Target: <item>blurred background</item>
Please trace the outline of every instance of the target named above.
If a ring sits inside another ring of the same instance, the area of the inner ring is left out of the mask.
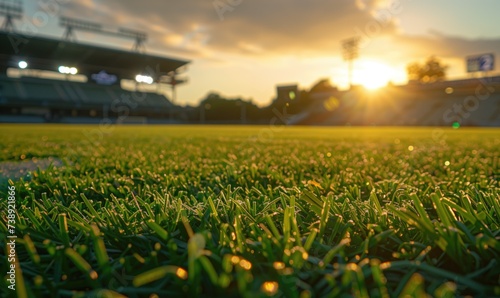
[[[159,124],[177,123],[224,124],[343,125],[480,126],[500,126],[500,75],[496,61],[500,51],[500,33],[495,25],[496,12],[500,11],[500,2],[491,0],[475,3],[468,1],[411,1],[407,0],[337,1],[251,1],[240,0],[136,2],[90,0],[74,1],[27,1],[1,0],[0,5],[0,122],[51,123],[130,123]]]

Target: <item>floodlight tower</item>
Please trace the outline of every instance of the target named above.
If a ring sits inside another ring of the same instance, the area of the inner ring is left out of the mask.
[[[138,52],[145,52],[145,44],[144,44],[147,39],[147,34],[143,32],[124,28],[119,28],[118,32],[122,37],[126,37],[130,38],[135,39],[135,43],[133,46],[132,50]]]
[[[11,2],[3,1],[1,2],[0,3],[0,15],[2,15],[6,18],[2,26],[2,31],[12,32],[15,30],[13,22],[14,19],[21,19],[23,14],[22,2]]]
[[[74,30],[90,31],[96,33],[102,33],[102,26],[99,24],[82,20],[64,17],[61,17],[60,20],[59,25],[66,28],[63,38],[68,41],[76,41],[76,35],[74,34]]]
[[[353,37],[342,41],[343,51],[343,56],[344,60],[348,61],[349,65],[348,67],[349,75],[349,88],[353,87],[352,86],[352,81],[353,63],[354,59],[358,58],[359,56],[359,37]]]
[[[74,31],[77,30],[91,32],[99,34],[123,38],[134,39],[135,43],[132,50],[138,52],[145,52],[145,42],[147,39],[147,33],[139,31],[122,28],[119,28],[118,31],[111,31],[103,28],[101,24],[91,22],[84,20],[77,19],[65,17],[60,17],[60,26],[64,27],[66,28],[64,36],[64,40],[72,41],[70,40],[76,41],[76,37]]]

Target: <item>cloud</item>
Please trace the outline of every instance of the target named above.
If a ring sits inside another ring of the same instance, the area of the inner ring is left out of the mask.
[[[88,0],[80,2],[68,2],[65,12],[70,16],[89,19],[125,27],[131,27],[149,32],[148,48],[186,50],[200,53],[227,52],[245,54],[271,55],[315,53],[331,54],[340,52],[340,41],[364,30],[368,24],[379,24],[380,30],[377,34],[396,33],[395,19],[377,20],[376,11],[388,3],[384,0],[346,0],[336,1],[314,0],[234,0],[156,1],[151,0],[135,1],[108,0],[110,1]],[[221,10],[217,3],[226,5],[225,10]]]
[[[447,57],[464,58],[469,55],[488,53],[490,52],[500,54],[500,38],[479,38],[473,39],[447,35],[443,34],[438,31],[432,31],[430,36],[421,36],[401,35],[395,36],[395,40],[394,42],[407,52],[409,56],[418,57],[434,55],[442,57]]]

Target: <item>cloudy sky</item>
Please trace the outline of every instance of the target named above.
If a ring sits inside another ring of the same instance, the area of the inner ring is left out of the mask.
[[[103,23],[110,28],[125,27],[149,32],[147,52],[191,60],[186,74],[190,83],[179,87],[179,103],[195,104],[212,90],[231,97],[241,96],[264,105],[272,99],[277,84],[297,83],[305,89],[320,78],[330,78],[332,82],[342,88],[348,85],[347,64],[342,59],[341,41],[354,36],[361,37],[360,56],[354,65],[354,83],[364,84],[372,79],[402,83],[406,80],[405,66],[411,61],[421,61],[433,54],[449,64],[449,78],[466,77],[465,56],[492,52],[500,59],[500,28],[498,21],[500,0],[473,1],[469,0],[343,0],[336,1],[318,0],[167,0],[160,1],[145,0],[42,0],[38,1],[24,1],[25,21],[36,24],[40,34],[62,37],[63,29],[58,27],[57,18],[62,15]],[[116,47],[130,48],[132,44],[126,41],[105,39],[78,32],[78,41],[105,44]],[[37,18],[39,11],[49,11],[51,16],[48,21]]]

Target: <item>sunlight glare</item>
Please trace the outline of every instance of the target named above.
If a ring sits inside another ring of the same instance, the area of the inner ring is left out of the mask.
[[[374,90],[383,87],[387,85],[391,79],[394,70],[386,64],[376,61],[359,61],[359,67],[356,68],[354,72],[354,82],[361,85],[367,89]]]

